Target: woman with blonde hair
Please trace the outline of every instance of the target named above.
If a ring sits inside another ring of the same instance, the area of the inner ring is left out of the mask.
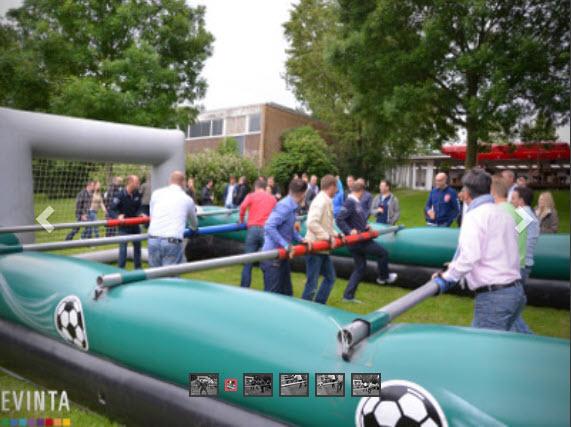
[[[557,233],[558,229],[559,221],[553,197],[550,192],[544,192],[539,195],[538,204],[535,210],[536,215],[540,223],[540,233]]]
[[[91,195],[91,203],[90,208],[88,212],[88,221],[96,221],[98,212],[100,209],[107,215],[107,210],[105,206],[103,197],[101,193],[101,186],[99,180],[94,182],[92,197]],[[82,235],[82,238],[91,238],[93,233],[97,239],[99,236],[98,226],[88,226],[85,231],[85,236]]]

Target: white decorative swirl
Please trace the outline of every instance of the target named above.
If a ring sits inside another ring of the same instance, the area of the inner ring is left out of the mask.
[[[54,294],[43,300],[39,300],[16,295],[13,291],[2,273],[0,273],[0,294],[8,306],[21,322],[34,329],[52,334],[56,332],[53,322],[53,305],[58,296]]]

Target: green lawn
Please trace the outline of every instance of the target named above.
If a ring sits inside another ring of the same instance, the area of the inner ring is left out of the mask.
[[[47,410],[43,412],[14,411],[13,400],[10,399],[9,407],[12,409],[7,412],[0,413],[0,425],[5,426],[5,419],[12,418],[14,419],[19,418],[69,418],[71,421],[71,426],[103,427],[112,426],[120,426],[107,418],[86,409],[70,401],[70,411],[57,412],[57,405],[55,411]],[[41,390],[42,388],[16,378],[0,370],[0,390],[17,391],[28,391]],[[46,409],[49,409],[50,399],[46,396]],[[68,398],[72,401],[73,397],[68,394]],[[24,406],[26,401],[26,397],[24,397]],[[56,399],[56,405],[60,402]]]

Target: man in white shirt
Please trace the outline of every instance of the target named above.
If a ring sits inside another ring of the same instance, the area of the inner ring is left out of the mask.
[[[184,173],[175,170],[170,177],[170,185],[157,190],[152,193],[150,204],[150,212],[151,220],[149,228],[148,250],[149,256],[149,263],[150,267],[156,267],[181,263],[183,257],[183,244],[184,234],[188,220],[192,229],[196,229],[198,225],[195,203],[186,193],[183,188],[185,180]]]
[[[331,175],[325,175],[321,181],[321,189],[312,201],[310,205],[307,220],[307,231],[305,237],[310,244],[320,240],[327,240],[331,242],[332,250],[334,247],[335,239],[339,234],[334,227],[333,205],[332,198],[337,191],[337,179]],[[306,269],[307,279],[302,297],[303,299],[317,302],[325,305],[336,279],[334,266],[329,254],[324,252],[310,254],[306,256]],[[324,277],[318,290],[318,281],[321,274]]]
[[[224,205],[225,208],[230,209],[236,208],[236,207],[233,202],[234,195],[236,188],[236,179],[234,176],[230,176],[228,184],[225,187],[223,195]]]
[[[458,248],[446,271],[437,273],[433,277],[443,293],[465,277],[469,288],[476,293],[473,326],[479,328],[509,330],[520,315],[526,303],[526,298],[521,281],[516,224],[511,215],[495,203],[490,193],[491,176],[482,169],[474,169],[466,174],[462,180],[465,191],[465,200],[469,206],[460,231]]]

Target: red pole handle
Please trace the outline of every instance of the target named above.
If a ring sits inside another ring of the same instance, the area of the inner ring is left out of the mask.
[[[340,238],[335,238],[335,248],[347,245],[352,245],[378,237],[380,233],[375,230],[368,231],[354,235],[346,236],[344,240]],[[331,246],[330,242],[326,240],[322,240],[313,242],[311,251],[308,251],[308,246],[304,244],[296,245],[293,248],[293,257],[305,256],[309,253],[312,253],[330,250]],[[286,259],[290,256],[285,248],[279,248],[279,259]]]
[[[150,221],[150,216],[141,216],[139,217],[134,217],[121,219],[113,219],[107,220],[106,226],[111,227],[127,226],[134,225],[144,224]]]

